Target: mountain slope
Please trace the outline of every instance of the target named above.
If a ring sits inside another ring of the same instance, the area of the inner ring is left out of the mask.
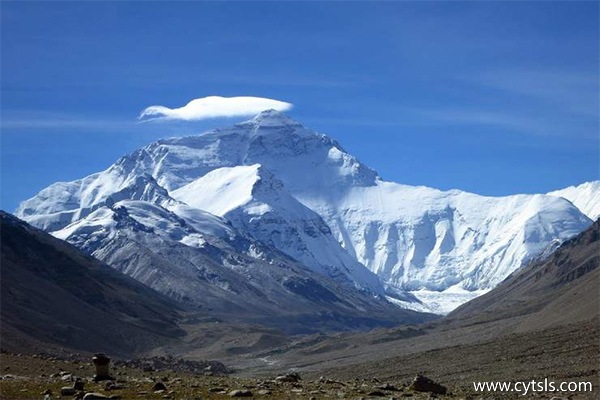
[[[2,277],[1,288],[2,348],[23,351],[33,347],[40,351],[52,344],[71,349],[93,352],[103,351],[118,355],[129,355],[164,343],[183,334],[176,324],[179,317],[179,307],[172,301],[82,252],[70,245],[26,224],[11,215],[0,211]]]
[[[520,331],[538,329],[588,320],[600,316],[600,294],[598,290],[600,283],[600,220],[597,220],[590,228],[566,242],[551,255],[545,259],[530,264],[517,271],[490,292],[460,307],[448,316],[449,321],[457,320],[462,324],[472,324],[526,316],[516,330]]]
[[[281,250],[315,271],[342,282],[346,282],[360,289],[369,291],[378,295],[384,295],[384,289],[376,276],[366,269],[347,253],[333,237],[329,228],[319,215],[300,203],[285,190],[284,185],[271,174],[258,164],[248,166],[226,167],[213,170],[200,178],[172,192],[173,197],[191,206],[225,218],[242,231],[251,232],[254,237]]]
[[[553,249],[563,241],[585,229],[593,222],[570,202],[560,197],[540,195],[525,195],[491,198],[454,190],[445,192],[425,187],[412,187],[384,181],[371,169],[346,152],[335,140],[306,128],[299,123],[276,111],[265,111],[249,121],[190,137],[163,139],[122,158],[105,171],[71,183],[54,184],[20,205],[17,214],[28,221],[50,231],[61,229],[102,204],[112,193],[121,191],[141,176],[149,176],[170,194],[187,186],[185,200],[208,208],[204,196],[211,198],[210,209],[223,216],[230,211],[229,198],[214,197],[199,189],[194,193],[194,182],[208,183],[203,178],[213,171],[259,164],[283,184],[286,192],[325,221],[334,239],[327,246],[327,254],[340,254],[340,244],[350,256],[379,276],[390,294],[398,295],[410,291],[425,303],[402,304],[410,307],[448,312],[453,307],[492,288],[525,262]],[[320,258],[307,243],[307,239],[271,241],[280,251],[307,260]],[[275,205],[271,199],[260,203],[276,209],[286,230],[294,227],[296,205],[280,197]],[[249,233],[265,240],[274,239],[263,231],[270,213],[250,216],[247,208],[241,221],[250,218],[254,223],[243,226]],[[231,185],[249,188],[256,180],[251,174],[237,180]],[[360,273],[349,278],[363,287],[370,287],[367,274]],[[296,248],[300,244],[306,245],[306,253],[300,255]],[[351,268],[346,276],[353,274],[361,268]],[[246,206],[242,202],[237,205],[240,211]],[[250,183],[237,183],[249,178]]]
[[[595,393],[598,383],[598,367],[600,315],[600,219],[588,229],[564,243],[553,253],[516,271],[502,283],[488,293],[463,305],[443,319],[426,324],[307,339],[290,345],[257,354],[257,357],[268,357],[280,367],[297,368],[305,375],[351,378],[361,377],[367,379],[376,376],[383,382],[394,380],[410,382],[417,371],[450,387],[458,384],[472,388],[472,381],[527,381],[549,376],[555,381],[593,381]],[[581,398],[598,398],[594,393],[582,393]]]
[[[289,332],[308,332],[333,329],[360,329],[376,326],[429,319],[429,316],[402,310],[373,296],[372,292],[356,290],[353,286],[314,272],[282,253],[241,233],[225,221],[213,215],[181,203],[171,204],[169,209],[148,202],[135,200],[122,200],[98,208],[86,217],[54,233],[58,237],[70,242],[120,271],[184,304],[230,322],[259,322],[272,326],[281,326]],[[314,326],[304,326],[301,320],[311,320],[320,323]],[[342,320],[337,322],[332,315],[339,315]]]
[[[548,193],[548,195],[562,197],[570,201],[592,220],[597,220],[600,216],[600,181],[593,181],[591,182],[587,182],[577,186],[570,186],[570,187]]]

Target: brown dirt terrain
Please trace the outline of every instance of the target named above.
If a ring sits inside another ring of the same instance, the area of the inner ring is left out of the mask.
[[[588,395],[581,394],[573,398],[598,398],[599,386],[599,376],[600,330],[598,319],[587,322],[538,331],[508,335],[494,340],[446,347],[374,361],[324,370],[322,373],[339,378],[356,377],[362,378],[376,376],[381,379],[405,382],[412,378],[416,370],[435,380],[451,387],[460,387],[464,392],[470,389],[473,382],[482,381],[506,381],[511,382],[549,379],[556,382],[571,381],[584,381],[593,383],[593,393]]]
[[[234,391],[249,391],[254,399],[322,399],[341,398],[358,399],[397,398],[408,397],[418,400],[431,398],[429,393],[417,392],[400,383],[375,379],[352,379],[344,381],[328,379],[302,379],[297,382],[284,382],[274,379],[275,375],[263,378],[244,378],[228,376],[207,376],[203,374],[182,373],[167,370],[146,372],[139,368],[117,367],[111,368],[111,372],[121,389],[106,390],[106,382],[92,383],[93,367],[89,362],[77,360],[66,360],[36,356],[1,353],[0,358],[3,376],[0,382],[0,398],[5,399],[42,399],[44,394],[48,389],[52,391],[52,398],[74,399],[74,396],[59,396],[61,387],[73,385],[71,378],[65,380],[63,376],[80,377],[85,381],[84,391],[99,393],[110,398],[135,399],[231,399]],[[166,387],[165,391],[154,392],[153,387],[157,382],[162,382]],[[441,398],[461,398],[461,393],[449,393]]]

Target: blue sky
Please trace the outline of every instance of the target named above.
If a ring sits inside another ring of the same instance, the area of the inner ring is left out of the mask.
[[[348,151],[379,172],[384,179],[412,185],[425,185],[443,189],[457,188],[487,195],[543,192],[599,178],[599,6],[597,2],[117,2],[2,2],[1,6],[1,207],[9,211],[54,181],[69,181],[106,168],[121,156],[162,137],[185,135],[241,120],[219,119],[192,122],[135,123],[142,108],[157,104],[178,108],[195,98],[212,95],[265,97],[295,104],[288,114],[310,127],[336,138]]]

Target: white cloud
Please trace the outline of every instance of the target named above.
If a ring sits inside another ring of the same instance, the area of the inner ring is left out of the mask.
[[[157,105],[148,107],[141,112],[138,119],[143,121],[154,120],[179,120],[190,121],[221,117],[228,117],[249,116],[257,114],[264,110],[273,109],[279,111],[285,111],[291,109],[293,105],[286,102],[265,98],[245,96],[231,97],[210,96],[193,100],[183,107],[173,109],[163,106]]]

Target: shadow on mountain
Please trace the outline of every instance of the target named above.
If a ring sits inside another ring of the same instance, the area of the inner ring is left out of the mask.
[[[30,226],[7,213],[0,211],[1,231],[1,294],[2,350],[23,351],[27,349],[43,352],[64,348],[90,352],[99,351],[125,356],[151,348],[183,335],[183,331],[177,326],[180,309],[174,302],[80,251],[71,245]]]

